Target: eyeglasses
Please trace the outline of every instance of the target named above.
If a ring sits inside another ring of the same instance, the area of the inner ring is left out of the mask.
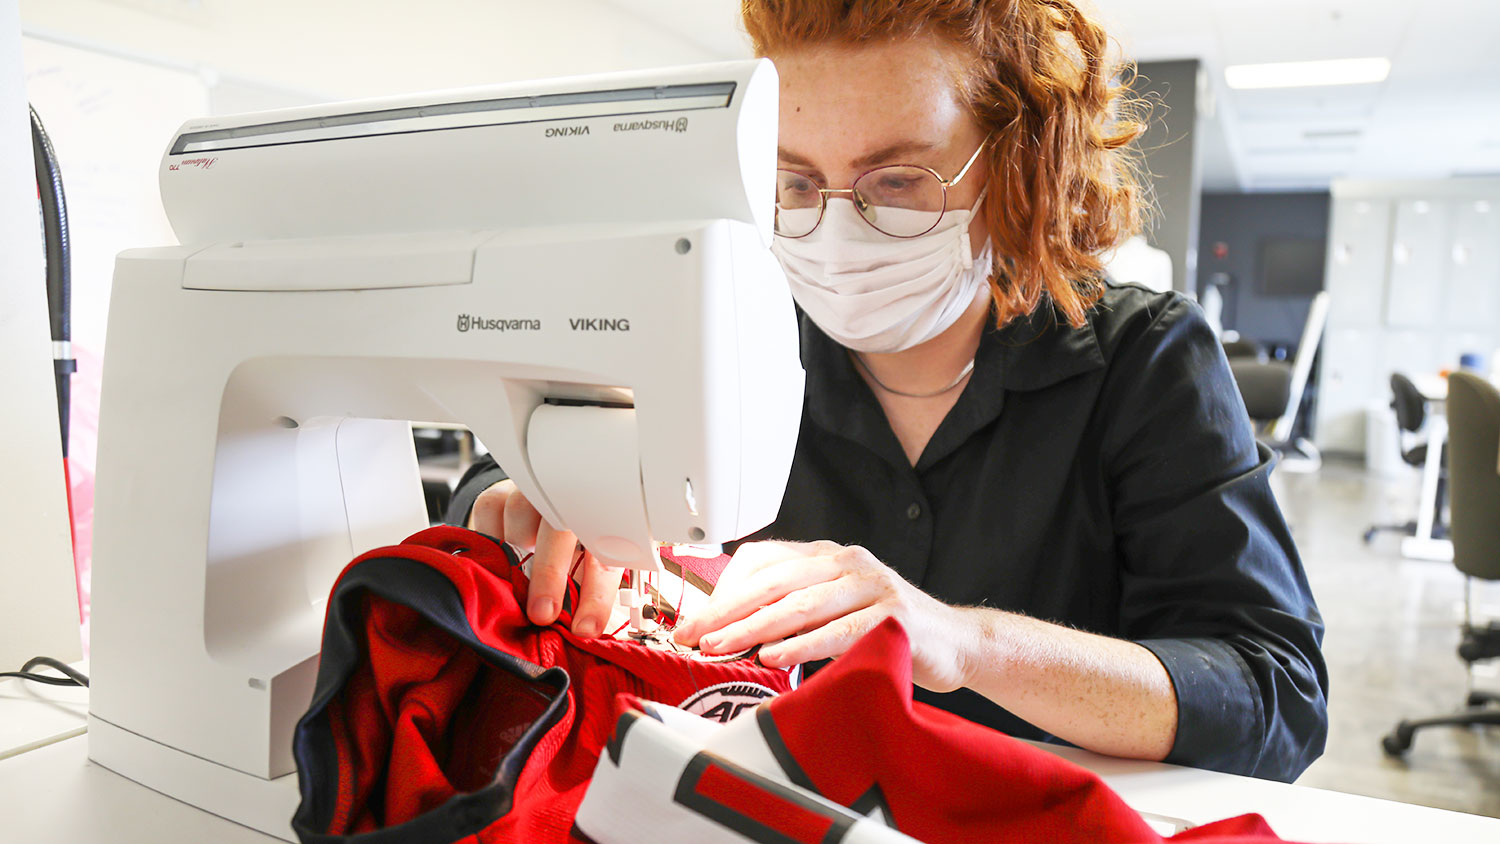
[[[988,137],[952,179],[945,179],[929,168],[917,165],[887,165],[870,170],[858,177],[848,189],[822,189],[806,175],[790,170],[778,169],[774,232],[782,237],[799,238],[809,235],[821,222],[829,195],[848,195],[861,217],[875,229],[890,236],[901,238],[916,237],[935,229],[945,212],[947,190],[961,182],[988,143]]]

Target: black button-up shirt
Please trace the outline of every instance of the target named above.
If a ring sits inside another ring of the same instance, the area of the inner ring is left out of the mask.
[[[972,377],[913,467],[875,399],[842,348],[802,316],[802,361],[808,377],[803,419],[786,494],[776,522],[748,539],[825,540],[864,547],[926,592],[951,604],[988,606],[1139,643],[1160,658],[1174,684],[1180,713],[1169,762],[1290,781],[1321,754],[1326,736],[1327,672],[1320,651],[1322,623],[1294,545],[1268,484],[1270,456],[1256,441],[1217,339],[1189,300],[1132,286],[1111,286],[1082,329],[1071,329],[1047,311],[982,335]],[[918,689],[917,698],[1018,737],[1055,739],[971,690],[937,694]],[[462,516],[488,481],[482,471],[454,502]]]

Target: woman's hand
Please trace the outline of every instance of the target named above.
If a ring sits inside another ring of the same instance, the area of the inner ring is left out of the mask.
[[[676,630],[676,640],[686,646],[696,645],[706,653],[730,653],[759,644],[786,639],[761,649],[758,656],[765,666],[780,667],[841,655],[863,635],[890,616],[904,625],[911,643],[914,681],[925,688],[942,693],[968,684],[967,655],[981,628],[972,622],[971,611],[943,604],[914,586],[863,548],[824,541],[811,543],[761,542],[741,546],[720,578],[707,605]]]
[[[516,488],[513,481],[505,480],[491,486],[477,497],[467,527],[508,543],[524,553],[532,552],[527,616],[534,624],[549,625],[557,619],[565,596],[568,577],[578,557],[577,538],[572,532],[555,530]],[[616,602],[622,573],[621,569],[604,565],[585,550],[573,576],[580,586],[580,600],[574,609],[572,633],[586,638],[600,635]]]

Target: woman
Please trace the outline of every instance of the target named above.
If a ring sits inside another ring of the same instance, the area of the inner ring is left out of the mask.
[[[759,53],[775,60],[781,79],[777,252],[799,306],[807,390],[800,439],[778,521],[741,545],[708,606],[678,630],[678,640],[716,654],[768,642],[759,657],[772,666],[834,658],[885,617],[898,617],[910,634],[918,698],[1021,737],[1066,741],[1098,752],[1291,780],[1321,753],[1326,733],[1326,670],[1319,651],[1322,625],[1292,541],[1268,486],[1269,455],[1258,446],[1215,338],[1194,306],[1182,297],[1104,283],[1098,257],[1139,228],[1138,197],[1123,150],[1140,132],[1106,55],[1106,34],[1070,0],[744,0],[744,20]],[[458,492],[458,515],[475,528],[536,552],[528,614],[539,625],[556,619],[575,538],[551,529],[491,464],[480,464]],[[620,576],[589,559],[574,628],[581,636],[601,633]]]

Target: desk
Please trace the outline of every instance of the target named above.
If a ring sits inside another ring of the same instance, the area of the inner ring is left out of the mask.
[[[121,844],[277,844],[278,840],[220,818],[143,787],[87,760],[87,736],[77,736],[0,761],[0,840],[33,844],[80,844],[87,842]]]
[[[1364,844],[1430,841],[1447,843],[1500,841],[1500,819],[1434,809],[1344,793],[1154,763],[1109,758],[1078,749],[1046,746],[1051,751],[1096,773],[1134,809],[1146,815],[1185,819],[1198,824],[1248,813],[1261,813],[1280,837],[1295,841]]]
[[[75,686],[52,686],[12,678],[0,681],[0,760],[36,749],[58,741],[84,734],[88,704],[88,690]],[[73,664],[82,673],[87,673],[87,662]],[[42,668],[43,673],[52,673],[50,669]]]
[[[1449,844],[1500,841],[1500,820],[1369,798],[1153,763],[1113,759],[1072,748],[1042,747],[1096,772],[1134,808],[1147,814],[1202,823],[1249,812],[1262,813],[1283,838],[1311,842],[1350,842],[1354,844],[1409,844],[1420,841],[1439,841]],[[0,761],[0,840],[44,844],[86,842],[118,844],[274,844],[278,840],[207,813],[153,791],[87,761],[87,737],[78,735]]]

